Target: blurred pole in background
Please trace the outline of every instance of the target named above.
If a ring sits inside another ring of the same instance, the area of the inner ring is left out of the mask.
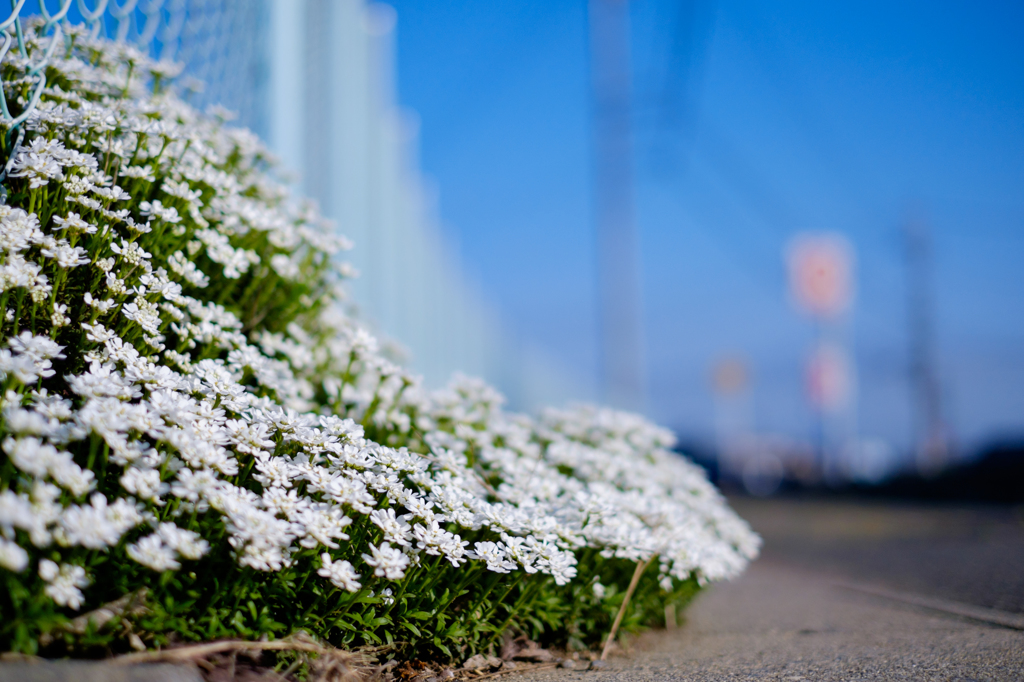
[[[750,370],[744,358],[737,356],[720,358],[713,366],[711,380],[714,398],[716,442],[719,454],[719,464],[724,472],[738,476],[742,474],[745,442],[753,436],[754,426]]]
[[[619,408],[644,410],[645,388],[643,362],[639,249],[634,209],[631,128],[631,82],[629,0],[590,0],[588,9],[593,117],[593,184],[597,243],[601,373],[603,396],[608,403]]]
[[[806,378],[808,396],[818,419],[817,424],[821,473],[826,483],[837,484],[850,475],[850,465],[860,445],[857,435],[856,394],[856,373],[852,357],[849,312],[854,294],[853,280],[854,256],[852,245],[839,233],[799,234],[790,244],[787,254],[791,294],[796,305],[814,320],[816,332],[815,346],[808,359]]]
[[[936,475],[947,465],[949,454],[948,436],[943,416],[941,393],[935,359],[934,327],[933,323],[934,307],[932,281],[931,242],[927,224],[919,217],[911,217],[905,224],[904,232],[908,286],[909,375],[915,420],[914,437],[916,445],[916,467],[922,476]]]
[[[711,385],[713,390],[715,430],[719,470],[721,476],[743,481],[749,492],[756,494],[771,494],[778,485],[778,480],[762,486],[760,451],[756,441],[750,369],[746,360],[741,356],[722,357],[712,366]],[[748,480],[754,485],[747,485]]]

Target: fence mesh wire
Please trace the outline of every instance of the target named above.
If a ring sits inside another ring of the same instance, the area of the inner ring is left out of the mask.
[[[0,66],[13,56],[29,57],[27,30],[44,42],[44,49],[34,51],[28,75],[33,81],[29,96],[17,115],[12,114],[7,90],[0,71],[0,125],[6,137],[4,148],[11,150],[0,173],[0,183],[5,179],[24,137],[23,122],[31,116],[46,86],[46,66],[67,39],[67,26],[75,24],[85,26],[93,37],[101,36],[132,44],[155,59],[179,62],[183,66],[185,94],[192,104],[201,108],[217,103],[237,113],[241,124],[263,134],[266,126],[264,107],[260,105],[268,70],[261,46],[266,36],[266,5],[259,0],[120,0],[11,0],[9,12],[0,11]],[[29,27],[25,21],[37,17],[38,22]]]

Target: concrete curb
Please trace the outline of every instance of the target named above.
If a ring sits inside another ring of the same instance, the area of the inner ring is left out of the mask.
[[[853,583],[840,582],[834,584],[837,588],[877,597],[976,621],[1015,630],[1024,631],[1024,616],[1003,611],[940,598],[920,595]]]

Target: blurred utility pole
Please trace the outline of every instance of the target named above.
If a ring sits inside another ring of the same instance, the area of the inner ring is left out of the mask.
[[[932,280],[932,248],[927,224],[920,217],[907,220],[904,230],[908,285],[908,322],[910,382],[914,405],[917,468],[922,475],[935,475],[948,463],[948,440],[942,412],[941,393],[935,360],[934,307]]]
[[[634,210],[631,127],[631,78],[629,0],[590,0],[588,11],[590,34],[590,58],[593,116],[593,168],[599,285],[601,376],[605,401],[617,407],[638,410],[644,409],[645,396],[638,238]]]
[[[733,356],[720,359],[715,364],[712,371],[711,382],[714,395],[715,425],[719,468],[723,474],[741,478],[748,459],[755,454],[750,446],[753,441],[754,423],[751,384],[751,374],[747,361],[742,357]]]
[[[850,313],[855,294],[854,278],[855,256],[852,244],[840,233],[807,233],[795,236],[787,249],[791,293],[795,304],[815,321],[817,339],[807,364],[807,390],[817,416],[821,472],[827,484],[840,484],[849,473],[851,459],[859,447],[856,413],[856,373],[851,346]]]

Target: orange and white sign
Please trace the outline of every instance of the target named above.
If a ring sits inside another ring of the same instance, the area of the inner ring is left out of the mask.
[[[787,257],[791,293],[797,305],[809,314],[819,317],[837,317],[849,308],[853,297],[852,273],[853,269],[853,249],[846,238],[837,233],[801,234],[789,246]]]

